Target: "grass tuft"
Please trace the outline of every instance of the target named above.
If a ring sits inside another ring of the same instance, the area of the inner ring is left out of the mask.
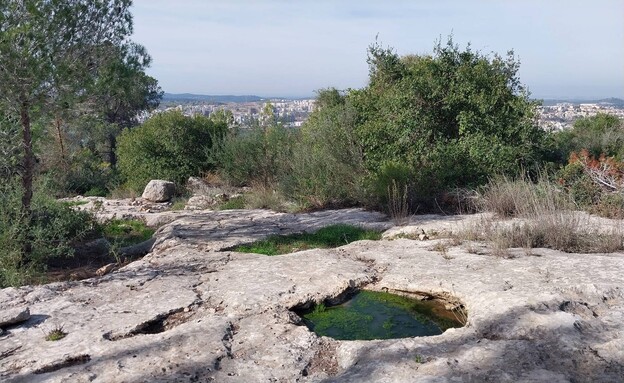
[[[51,330],[46,334],[45,339],[47,341],[57,341],[62,339],[68,334],[64,331],[63,326],[57,326]]]

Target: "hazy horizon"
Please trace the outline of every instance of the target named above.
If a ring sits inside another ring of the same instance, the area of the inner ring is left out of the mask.
[[[486,53],[493,52],[503,55],[509,50],[514,50],[521,63],[519,74],[521,82],[527,86],[534,99],[598,99],[612,97],[624,98],[624,2],[619,0],[571,1],[556,0],[545,2],[537,0],[495,2],[490,0],[462,1],[454,0],[385,2],[366,0],[295,2],[284,0],[232,1],[189,0],[173,3],[162,0],[136,0],[133,9],[135,33],[132,40],[145,45],[154,60],[147,73],[156,78],[165,92],[213,95],[256,95],[264,97],[313,97],[316,90],[329,87],[341,89],[364,87],[367,81],[366,49],[377,38],[382,45],[392,47],[400,54],[431,54],[435,41],[451,35],[462,49],[469,41],[473,49]]]

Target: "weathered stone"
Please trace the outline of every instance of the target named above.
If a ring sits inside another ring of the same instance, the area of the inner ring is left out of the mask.
[[[336,249],[312,250],[274,257],[220,250],[271,235],[314,230],[333,223],[357,223],[366,227],[387,228],[392,225],[375,213],[352,209],[292,215],[261,210],[246,211],[200,212],[179,219],[159,229],[151,253],[111,274],[89,280],[0,290],[0,313],[17,301],[37,313],[38,326],[24,326],[0,341],[0,351],[13,350],[0,359],[0,382],[64,382],[68,381],[155,382],[183,381],[214,382],[296,381],[305,382],[450,382],[577,381],[618,382],[624,374],[624,293],[620,287],[624,268],[623,254],[570,254],[544,249],[534,249],[531,254],[508,259],[467,252],[462,245],[448,247],[446,259],[427,242],[405,239],[357,242]],[[468,313],[468,326],[430,337],[371,341],[337,341],[316,336],[289,310],[295,306],[336,297],[349,288],[360,287],[460,299]],[[450,222],[441,217],[413,223],[429,233],[451,230],[478,217],[466,216]],[[46,342],[40,331],[62,324],[67,336],[61,342]]]
[[[186,186],[188,191],[189,191],[194,195],[200,195],[205,193],[210,187],[210,185],[201,178],[197,177],[190,177],[188,178]]]
[[[201,210],[209,208],[215,205],[216,203],[215,199],[209,196],[203,195],[193,196],[189,198],[185,206],[185,210]]]
[[[96,275],[101,277],[109,273],[114,270],[117,266],[117,263],[110,263],[104,266],[103,266],[96,270]]]
[[[153,202],[165,202],[171,200],[175,193],[175,185],[173,182],[162,180],[151,180],[146,186],[142,194],[142,198]]]
[[[27,307],[20,307],[18,308],[8,308],[0,310],[0,328],[20,323],[26,321],[30,318],[30,309]]]
[[[85,243],[78,245],[75,249],[74,257],[85,258],[89,257],[92,258],[96,258],[108,255],[111,248],[111,244],[104,238],[101,238]]]

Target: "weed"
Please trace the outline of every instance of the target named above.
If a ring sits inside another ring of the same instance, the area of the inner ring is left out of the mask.
[[[436,251],[442,254],[443,256],[446,255],[447,251],[449,247],[447,243],[442,241],[438,241],[438,242],[434,244],[431,248],[432,251]]]
[[[55,327],[46,334],[45,339],[47,341],[57,341],[63,339],[67,334],[64,330],[62,324],[61,326],[57,326]]]
[[[457,321],[463,326],[467,325],[468,319],[468,313],[464,306],[462,305],[457,305],[451,310]]]
[[[325,312],[327,309],[326,305],[322,302],[316,305],[315,306],[312,312],[314,314],[319,314]]]
[[[237,197],[231,198],[227,201],[219,205],[218,208],[220,210],[225,210],[244,209],[245,207],[245,199],[242,195]]]
[[[415,355],[414,359],[416,363],[420,364],[425,363],[425,359],[421,356],[423,355],[418,354],[416,355]]]
[[[558,189],[551,183],[544,179],[535,184],[527,180],[510,180],[503,178],[490,181],[481,197],[481,208],[496,212],[499,216],[518,217],[518,220],[510,222],[499,222],[485,218],[466,228],[460,235],[463,239],[490,241],[492,246],[492,254],[507,257],[509,248],[523,248],[526,255],[530,253],[532,248],[548,248],[568,252],[614,252],[624,249],[624,230],[618,227],[609,232],[600,231],[592,228],[588,221],[584,221],[579,213],[569,210],[573,206],[566,193]]]

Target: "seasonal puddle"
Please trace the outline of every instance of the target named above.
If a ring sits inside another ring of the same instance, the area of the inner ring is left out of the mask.
[[[428,300],[421,300],[384,292],[361,290],[350,295],[348,300],[338,305],[327,306],[320,304],[306,309],[294,310],[302,318],[307,327],[319,335],[341,340],[361,340],[388,339],[439,335],[449,328],[463,327],[466,318],[464,310],[447,310],[443,302],[434,299]]]

